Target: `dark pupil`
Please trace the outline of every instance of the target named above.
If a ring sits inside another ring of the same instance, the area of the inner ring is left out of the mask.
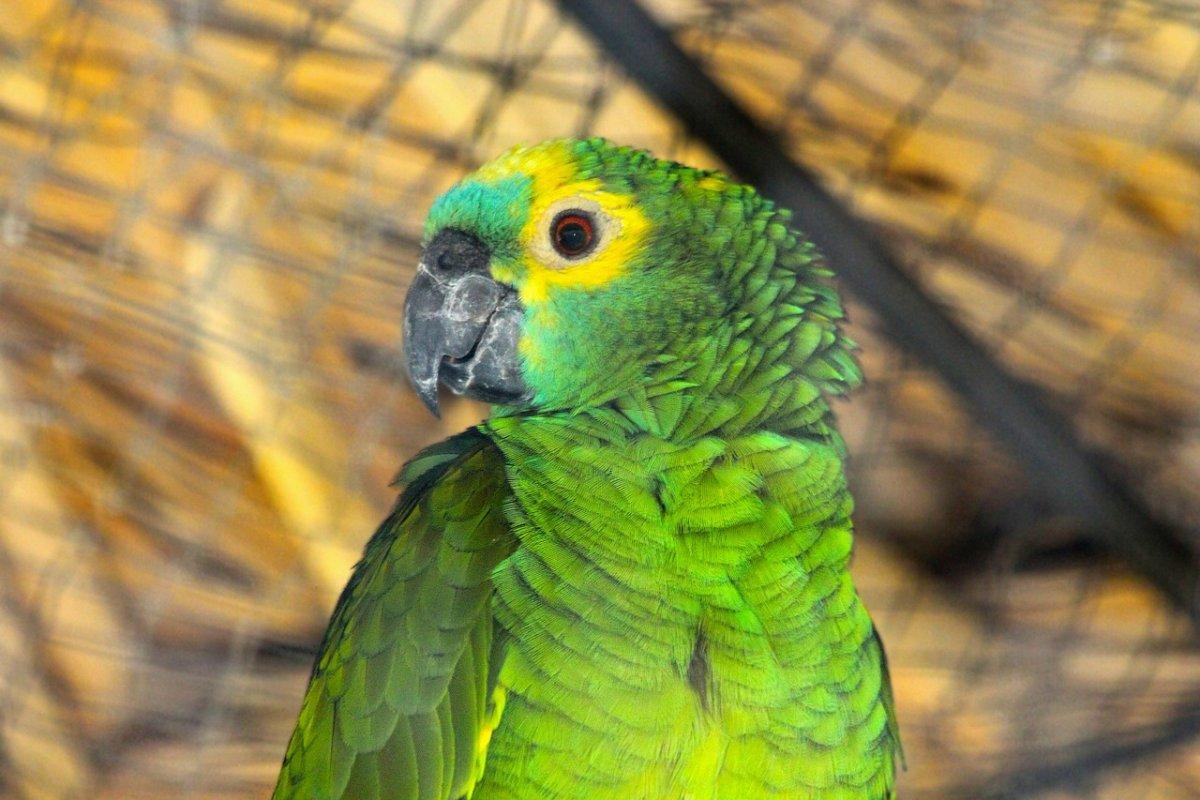
[[[568,252],[579,252],[588,246],[588,232],[583,225],[577,222],[566,222],[559,229],[559,242],[561,247]]]

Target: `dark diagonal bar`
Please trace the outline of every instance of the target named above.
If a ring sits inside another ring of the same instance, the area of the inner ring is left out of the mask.
[[[935,371],[959,395],[976,420],[1007,446],[1050,508],[1079,521],[1092,535],[1154,582],[1195,619],[1200,619],[1196,539],[1161,522],[1079,440],[1069,424],[1048,406],[1034,388],[1011,375],[922,291],[865,225],[821,187],[812,174],[789,158],[781,144],[719,87],[674,41],[670,34],[634,0],[559,0],[559,6],[649,93],[678,118],[696,138],[702,141],[739,176],[794,213],[796,223],[826,256],[850,290],[883,320],[894,340]]]

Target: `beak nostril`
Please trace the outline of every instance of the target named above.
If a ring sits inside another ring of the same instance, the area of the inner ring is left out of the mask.
[[[459,274],[486,273],[490,257],[487,247],[474,235],[457,229],[444,229],[436,235],[426,248],[424,257],[431,270],[450,276]]]

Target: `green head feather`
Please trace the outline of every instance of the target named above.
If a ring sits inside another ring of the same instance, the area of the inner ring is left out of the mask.
[[[841,393],[861,380],[847,341],[837,330],[843,308],[815,251],[789,224],[790,213],[719,173],[691,168],[600,139],[558,140],[512,150],[474,172],[436,201],[427,220],[426,240],[449,227],[477,236],[490,250],[492,277],[517,289],[526,312],[519,347],[524,378],[539,408],[577,409],[608,403],[622,404],[663,420],[645,420],[660,433],[700,433],[729,424],[809,424],[824,417],[819,392]],[[587,249],[578,255],[556,245],[556,222],[582,215],[591,230]],[[729,406],[762,403],[763,407],[748,415]]]

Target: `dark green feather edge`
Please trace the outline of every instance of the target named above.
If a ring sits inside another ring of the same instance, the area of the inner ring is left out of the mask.
[[[882,673],[882,683],[883,699],[888,717],[887,729],[895,747],[895,752],[899,768],[907,770],[907,762],[900,736],[899,724],[896,712],[894,696],[887,655],[882,639],[877,629],[872,626],[872,637],[874,646],[878,649]]]
[[[502,458],[488,439],[474,428],[422,451],[404,467],[396,481],[405,487],[394,509],[370,540],[336,606],[322,644],[273,796],[274,800],[454,800],[469,793],[478,776],[480,731],[491,713],[496,633],[490,613],[491,572],[516,546],[501,509],[507,493]]]

